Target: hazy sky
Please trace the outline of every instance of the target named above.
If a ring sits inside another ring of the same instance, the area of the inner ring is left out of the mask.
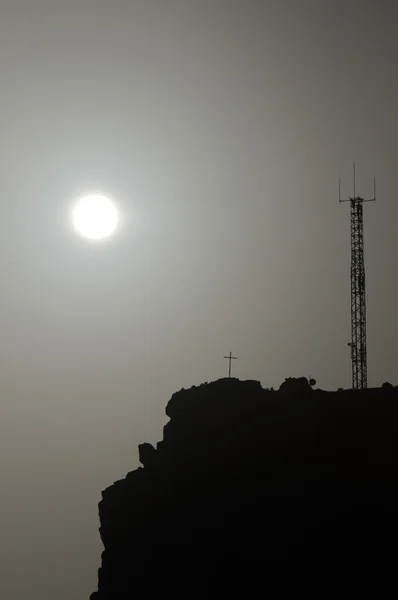
[[[264,386],[277,386],[288,376],[313,375],[321,388],[350,387],[350,266],[349,205],[338,204],[338,176],[342,176],[344,195],[350,194],[352,161],[357,160],[357,192],[371,196],[373,173],[378,179],[378,203],[365,205],[365,249],[367,268],[369,386],[397,380],[398,243],[397,238],[398,155],[397,10],[395,0],[62,0],[0,0],[1,293],[0,546],[0,597],[9,600],[87,600],[96,585],[102,547],[98,532],[97,504],[102,489],[137,466],[137,443],[161,440],[165,404],[175,390],[227,375],[225,356],[231,349],[239,359],[232,364],[235,376],[260,380]],[[92,244],[74,235],[67,217],[72,199],[89,190],[112,195],[124,213],[122,232],[107,243]]]

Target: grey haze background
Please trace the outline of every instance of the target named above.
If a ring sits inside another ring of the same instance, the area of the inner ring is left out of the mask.
[[[261,380],[264,386],[278,386],[286,376],[312,375],[327,390],[350,385],[349,206],[338,204],[337,176],[342,175],[344,195],[350,193],[352,160],[357,160],[358,192],[371,195],[373,173],[377,175],[379,203],[366,205],[366,246],[369,330],[369,382],[373,387],[388,380],[396,384],[397,230],[398,155],[397,12],[394,1],[114,0],[1,0],[0,20],[1,124],[1,293],[0,332],[1,397],[0,596],[7,599],[84,600],[95,588],[102,547],[98,533],[97,505],[101,490],[137,466],[137,443],[161,440],[165,405],[173,391],[226,375],[225,355],[231,350],[240,358],[233,366],[236,376]],[[91,189],[113,195],[126,217],[121,234],[104,244],[87,243],[72,232],[67,216],[73,197]]]

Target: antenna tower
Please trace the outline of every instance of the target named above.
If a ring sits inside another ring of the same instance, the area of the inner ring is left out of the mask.
[[[374,177],[374,193],[373,198],[367,199],[356,195],[356,171],[354,162],[353,169],[353,196],[346,199],[341,199],[341,183],[339,179],[339,202],[350,202],[351,244],[351,342],[348,344],[351,348],[352,372],[352,386],[354,390],[367,389],[367,356],[366,333],[367,328],[366,317],[366,299],[365,276],[364,247],[363,222],[363,202],[376,201],[376,181]]]

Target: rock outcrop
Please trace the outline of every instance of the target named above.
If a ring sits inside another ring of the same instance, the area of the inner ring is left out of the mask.
[[[143,466],[105,490],[99,505],[100,532],[104,547],[97,591],[91,596],[92,600],[127,600],[139,594],[169,594],[187,597],[227,597],[235,592],[246,597],[280,593],[316,593],[320,598],[331,592],[360,594],[375,587],[379,596],[394,579],[398,489],[398,389],[393,387],[360,391],[326,392],[312,389],[308,381],[287,379],[278,392],[265,390],[255,381],[240,381],[231,377],[175,393],[165,409],[170,420],[164,428],[163,440],[154,447],[146,443],[139,445],[139,457]]]

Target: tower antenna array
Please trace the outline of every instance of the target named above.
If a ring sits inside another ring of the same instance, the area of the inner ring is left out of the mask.
[[[373,198],[367,199],[356,195],[356,168],[353,164],[353,196],[346,199],[341,199],[341,183],[339,179],[339,202],[350,202],[351,244],[351,342],[348,344],[351,348],[352,372],[352,386],[355,390],[367,388],[367,354],[366,333],[367,329],[366,312],[366,298],[365,275],[363,222],[363,202],[376,201],[376,181],[374,177],[374,191]]]

